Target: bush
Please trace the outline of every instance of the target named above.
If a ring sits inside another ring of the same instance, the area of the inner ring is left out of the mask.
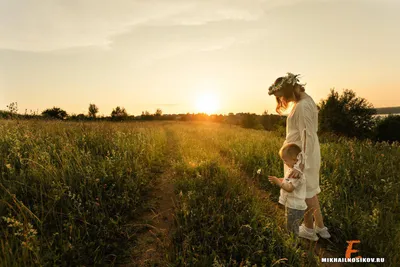
[[[321,132],[331,132],[349,137],[366,138],[373,136],[373,129],[374,123],[372,115],[377,112],[373,108],[372,104],[368,103],[366,99],[355,96],[357,95],[351,90],[344,90],[341,96],[332,89],[330,94],[326,100],[322,100],[320,104],[319,121],[319,128]]]
[[[400,116],[398,115],[390,115],[384,119],[380,119],[377,124],[375,131],[375,140],[378,141],[387,141],[389,142],[400,141]]]
[[[242,127],[247,128],[258,129],[262,129],[264,128],[260,122],[257,115],[255,114],[244,114],[243,118],[242,119]]]
[[[47,109],[44,111],[42,113],[43,116],[56,119],[62,119],[60,120],[66,119],[68,115],[67,112],[57,107],[53,107],[52,109]]]
[[[126,112],[125,108],[117,106],[112,112],[111,115],[111,119],[114,121],[119,121],[126,120],[128,116],[127,112]]]
[[[264,129],[269,131],[276,130],[276,129],[279,125],[285,127],[286,119],[287,118],[282,116],[264,113],[261,117],[261,124],[263,125]]]

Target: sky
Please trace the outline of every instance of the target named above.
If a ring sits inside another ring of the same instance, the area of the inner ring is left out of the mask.
[[[276,99],[268,94],[268,88],[276,78],[290,72],[301,75],[300,82],[306,83],[306,92],[318,103],[327,96],[332,88],[340,92],[344,89],[350,89],[377,107],[400,106],[400,100],[400,0],[394,0],[144,0],[41,0],[0,0],[0,110],[6,110],[6,105],[17,101],[19,113],[44,110],[54,106],[62,108],[70,114],[87,113],[89,103],[97,104],[100,114],[109,115],[116,106],[124,107],[130,115],[139,115],[144,111],[155,112],[158,107],[165,113],[208,112],[222,114],[248,112],[260,114],[264,111],[275,113]]]

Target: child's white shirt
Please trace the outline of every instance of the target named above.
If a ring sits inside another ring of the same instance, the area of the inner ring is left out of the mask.
[[[306,193],[306,181],[304,175],[305,174],[300,174],[300,178],[287,178],[290,173],[292,169],[289,169],[284,178],[283,179],[283,183],[290,183],[294,186],[294,190],[290,193],[281,188],[280,192],[279,203],[289,208],[299,210],[306,210],[307,206],[306,201],[305,203]]]

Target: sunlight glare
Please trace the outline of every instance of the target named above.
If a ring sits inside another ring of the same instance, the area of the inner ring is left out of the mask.
[[[197,112],[210,114],[214,114],[219,108],[219,99],[216,93],[211,91],[207,91],[209,92],[204,92],[200,94],[197,96],[196,105]]]

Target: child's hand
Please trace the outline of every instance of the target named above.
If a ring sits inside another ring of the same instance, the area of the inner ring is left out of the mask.
[[[278,178],[275,176],[268,176],[268,180],[269,180],[271,184],[279,184],[280,181],[279,178]]]

